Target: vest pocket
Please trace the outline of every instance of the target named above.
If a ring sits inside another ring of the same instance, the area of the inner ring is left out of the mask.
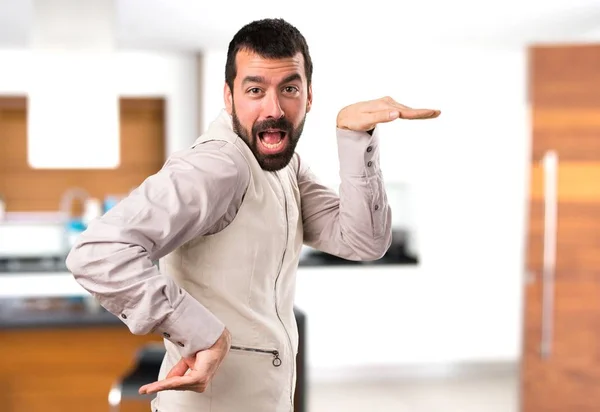
[[[277,367],[281,366],[282,362],[279,356],[279,351],[275,350],[268,350],[264,349],[254,348],[239,346],[231,345],[230,350],[245,352],[251,352],[263,354],[267,355],[271,355],[273,357],[272,361],[273,367]]]
[[[248,344],[244,345],[236,342],[230,349],[212,380],[211,405],[210,412],[251,412],[280,411],[291,412],[289,383],[293,369],[291,364],[281,362],[285,353],[275,349],[277,344],[254,345]],[[196,411],[204,409],[189,409]]]

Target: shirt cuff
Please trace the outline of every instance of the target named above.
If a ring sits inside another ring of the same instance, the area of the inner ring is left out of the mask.
[[[377,126],[371,135],[367,132],[361,132],[337,128],[336,130],[340,170],[340,174],[344,175],[368,177],[376,175],[379,171],[379,134]]]
[[[199,302],[183,289],[179,289],[185,295],[172,314],[166,319],[156,328],[156,332],[162,334],[164,338],[168,340],[178,347],[181,357],[188,357],[193,356],[199,351],[210,348],[218,339],[224,331],[225,325]]]

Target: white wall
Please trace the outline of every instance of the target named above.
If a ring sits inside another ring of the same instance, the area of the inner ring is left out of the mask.
[[[184,54],[129,51],[119,51],[116,55],[119,76],[115,78],[120,95],[124,97],[164,97],[167,102],[166,124],[167,154],[185,148],[194,141],[197,136],[196,120],[198,108],[197,99],[197,84],[196,61],[195,56]],[[0,95],[26,95],[30,84],[27,73],[31,58],[30,52],[23,50],[0,50]]]
[[[206,130],[211,121],[213,121],[224,107],[223,92],[225,76],[226,51],[218,50],[207,50],[202,53],[201,68],[202,78],[200,82],[200,93],[201,105],[200,114],[202,122],[202,131]]]
[[[433,121],[399,121],[382,127],[382,166],[387,183],[408,183],[413,188],[421,264],[418,268],[396,267],[383,270],[359,269],[304,269],[299,271],[297,304],[307,312],[309,321],[309,358],[315,376],[354,366],[437,363],[442,364],[481,361],[517,361],[520,356],[524,232],[529,144],[526,93],[526,50],[494,49],[447,45],[413,49],[404,45],[379,52],[371,49],[365,58],[357,58],[362,51],[320,49],[314,42],[311,48],[315,67],[313,111],[309,114],[299,150],[324,182],[338,185],[338,164],[334,132],[336,114],[343,106],[356,101],[390,95],[407,106],[441,108],[443,116]],[[222,106],[224,51],[213,51],[204,54],[203,116],[211,120]]]
[[[309,360],[313,378],[351,367],[368,367],[373,365],[444,364],[478,361],[517,361],[520,355],[524,229],[526,207],[527,163],[529,149],[526,95],[526,62],[524,50],[498,50],[441,46],[422,49],[397,46],[393,53],[372,51],[362,60],[345,51],[324,50],[311,46],[315,65],[313,110],[309,116],[299,150],[324,182],[336,185],[338,167],[334,131],[336,114],[341,107],[355,101],[389,95],[408,105],[440,108],[443,115],[434,121],[399,121],[382,127],[382,166],[387,183],[406,182],[413,186],[421,264],[417,267],[392,267],[384,269],[301,269],[298,276],[297,303],[309,316]],[[169,99],[168,124],[169,152],[185,147],[196,137],[196,69],[194,56],[121,52],[118,59],[123,68],[119,82],[123,95],[164,95]],[[202,60],[201,107],[202,125],[206,126],[223,106],[222,94],[225,53],[221,50],[205,52]],[[0,51],[0,94],[21,94],[27,91],[27,81],[20,69],[28,61],[24,52]]]

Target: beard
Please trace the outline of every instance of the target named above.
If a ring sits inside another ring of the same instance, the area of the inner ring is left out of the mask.
[[[252,152],[261,168],[266,171],[272,172],[280,170],[287,166],[291,160],[295,152],[295,148],[302,133],[306,117],[306,114],[299,125],[295,127],[284,117],[277,119],[268,119],[254,124],[250,133],[242,126],[233,106],[232,111],[232,124],[234,132],[245,142]],[[260,134],[269,129],[278,129],[285,133],[283,150],[275,154],[269,154],[261,152],[259,145]]]

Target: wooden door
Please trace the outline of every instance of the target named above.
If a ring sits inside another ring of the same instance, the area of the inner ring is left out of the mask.
[[[530,90],[532,133],[531,181],[527,259],[528,278],[526,282],[521,397],[521,412],[556,411],[596,412],[600,410],[600,45],[536,47],[530,50]]]

